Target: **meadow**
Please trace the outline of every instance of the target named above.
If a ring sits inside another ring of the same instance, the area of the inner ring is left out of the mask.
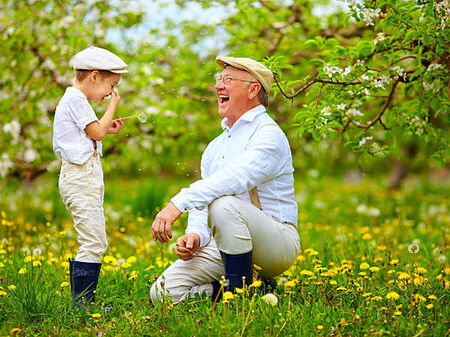
[[[97,303],[88,310],[70,310],[69,258],[74,256],[77,246],[71,221],[59,197],[54,176],[42,176],[33,184],[19,185],[3,182],[0,218],[0,336],[324,336],[444,336],[449,334],[450,309],[448,305],[450,284],[449,247],[449,204],[448,183],[422,176],[409,177],[400,191],[386,190],[384,177],[367,177],[357,184],[344,183],[342,177],[327,177],[312,171],[307,176],[296,178],[296,198],[299,204],[299,227],[302,249],[295,264],[277,279],[277,290],[264,296],[257,276],[250,287],[215,304],[208,298],[196,298],[186,303],[174,304],[167,300],[161,305],[154,307],[149,299],[149,289],[156,277],[176,258],[173,239],[168,246],[153,242],[149,230],[155,213],[186,181],[159,180],[148,178],[131,179],[111,178],[106,180],[105,210],[110,245],[105,255],[97,292]],[[184,215],[174,226],[174,238],[182,234],[186,220]]]

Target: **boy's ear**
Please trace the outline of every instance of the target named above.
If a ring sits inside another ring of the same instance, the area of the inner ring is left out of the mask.
[[[90,76],[89,77],[91,82],[95,82],[100,76],[100,74],[98,70],[93,70],[90,74]]]

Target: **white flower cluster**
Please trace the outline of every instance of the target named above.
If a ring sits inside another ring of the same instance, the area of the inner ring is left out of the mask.
[[[401,77],[404,77],[406,75],[404,69],[398,66],[394,67],[392,69],[393,73],[394,72]]]
[[[331,66],[327,64],[323,66],[323,69],[324,73],[331,79],[336,73],[341,74],[341,76],[342,80],[346,76],[351,73],[352,68],[351,67],[347,67],[344,69],[342,69],[336,66]]]
[[[388,76],[384,75],[383,76],[375,78],[374,79],[374,84],[376,88],[380,88],[384,90],[386,90],[385,85],[389,85],[391,81],[391,80]]]
[[[355,0],[341,0],[346,3],[347,3],[348,7],[360,17],[362,16],[363,21],[365,22],[367,26],[372,26],[374,25],[374,21],[378,18],[382,10],[378,8],[376,9],[361,7],[356,7],[359,1]]]
[[[427,69],[427,71],[432,71],[442,68],[442,64],[434,63],[433,63],[429,65]]]
[[[414,116],[409,122],[414,129],[416,135],[423,135],[426,125],[426,121],[422,119],[417,116]]]
[[[367,136],[369,137],[363,137],[359,142],[359,146],[365,145],[364,144],[368,141],[373,139],[373,137],[371,136]]]
[[[351,109],[350,109],[344,114],[349,115],[350,115],[354,117],[363,116],[363,113],[359,110],[353,108]]]
[[[8,123],[3,126],[3,131],[6,133],[11,133],[11,134],[13,138],[13,144],[16,144],[18,141],[20,134],[21,128],[20,123],[16,120],[14,120],[9,123]]]
[[[14,165],[10,159],[9,158],[8,154],[4,153],[1,158],[0,165],[0,176],[4,178],[8,173],[9,169],[13,167]]]
[[[375,39],[374,40],[374,45],[376,45],[381,42],[385,40],[385,36],[384,33],[381,32],[377,34]]]
[[[442,0],[444,1],[436,2],[436,12],[438,16],[441,20],[440,28],[445,30],[448,25],[450,16],[450,1],[448,0]]]

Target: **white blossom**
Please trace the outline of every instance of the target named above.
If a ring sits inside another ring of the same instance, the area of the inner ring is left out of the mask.
[[[321,113],[326,116],[332,115],[331,114],[331,107],[329,106],[325,107],[321,110]]]
[[[24,160],[27,162],[33,162],[38,156],[38,154],[34,149],[30,148],[26,150],[24,154]]]
[[[352,108],[353,109],[349,109],[346,113],[346,115],[350,115],[355,117],[359,116],[363,116],[363,113],[359,110]]]
[[[393,71],[397,74],[402,77],[405,75],[404,69],[398,66],[394,67],[393,66],[392,71]]]
[[[0,165],[0,176],[2,177],[6,177],[10,168],[12,168],[14,165],[10,159],[9,158],[8,154],[4,153],[1,158]]]
[[[330,66],[326,64],[323,68],[323,70],[328,77],[331,78],[332,78],[333,74],[338,73],[342,73],[343,70],[341,68],[334,66]]]
[[[343,77],[341,78],[343,78],[349,74],[350,74],[350,73],[352,69],[351,67],[346,67],[343,72],[341,76]]]
[[[9,123],[5,124],[3,127],[3,131],[6,133],[11,133],[11,134],[13,138],[13,144],[17,143],[18,140],[20,135],[21,128],[20,123],[16,120],[14,120]]]
[[[384,41],[385,39],[384,33],[379,33],[376,36],[375,40],[374,38],[374,45],[376,45],[380,42]]]
[[[360,140],[359,144],[360,146],[364,145],[367,141],[371,140],[374,138],[371,136],[367,136],[369,137],[364,137]]]
[[[346,105],[347,104],[343,103],[338,105],[337,104],[336,109],[341,110],[345,110],[346,106]]]
[[[427,69],[427,71],[431,71],[436,70],[442,68],[442,64],[434,63],[433,63],[429,65]]]
[[[376,88],[380,88],[384,90],[386,90],[385,85],[389,85],[389,84],[391,80],[388,76],[384,75],[383,76],[376,78],[374,78],[374,84]]]

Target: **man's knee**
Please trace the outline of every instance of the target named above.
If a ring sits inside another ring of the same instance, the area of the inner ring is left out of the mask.
[[[181,302],[186,296],[189,292],[189,288],[182,284],[178,284],[165,279],[165,278],[160,276],[153,284],[150,290],[150,295],[153,305],[156,305],[157,303],[161,303],[167,299],[175,303]]]
[[[214,200],[209,206],[208,213],[213,227],[219,226],[226,221],[225,220],[231,216],[238,214],[238,210],[236,204],[237,198],[233,196],[223,196]]]

